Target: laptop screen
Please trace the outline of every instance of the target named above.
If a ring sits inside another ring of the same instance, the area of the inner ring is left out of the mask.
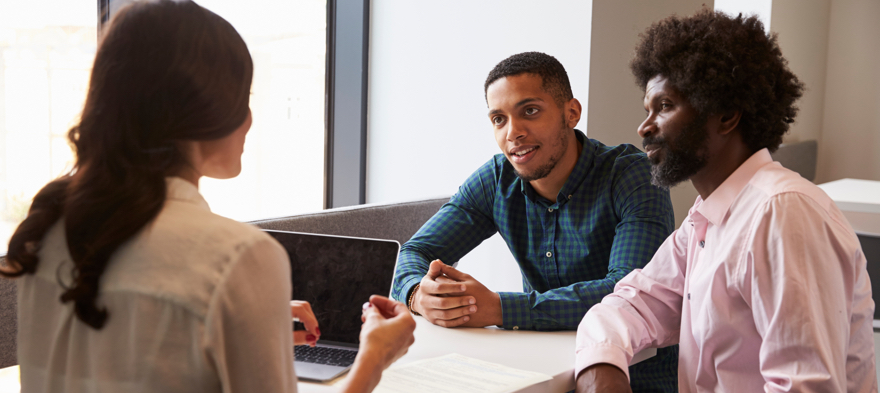
[[[308,301],[318,321],[321,332],[321,341],[325,340],[353,344],[359,343],[362,306],[373,294],[389,296],[394,270],[400,246],[396,241],[347,237],[266,230],[287,250],[291,263],[292,299]]]

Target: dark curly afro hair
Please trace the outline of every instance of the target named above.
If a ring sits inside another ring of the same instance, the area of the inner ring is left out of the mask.
[[[649,80],[659,75],[664,77],[685,96],[700,114],[716,114],[741,110],[741,119],[738,127],[747,146],[754,152],[764,148],[775,152],[799,110],[793,103],[802,96],[804,86],[789,69],[779,47],[776,34],[767,35],[757,16],[745,17],[741,14],[735,18],[719,12],[704,9],[689,17],[672,16],[653,24],[643,33],[630,66],[639,87],[644,91]]]
[[[513,55],[501,61],[490,71],[484,84],[484,95],[487,91],[489,86],[497,80],[509,76],[513,76],[525,73],[535,74],[541,77],[543,90],[555,98],[556,104],[560,106],[572,99],[573,95],[568,76],[566,71],[562,65],[555,57],[539,52],[526,52]]]

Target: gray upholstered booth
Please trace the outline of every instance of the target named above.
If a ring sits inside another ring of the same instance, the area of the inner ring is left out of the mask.
[[[808,180],[813,181],[816,175],[818,146],[817,141],[813,140],[787,144],[782,144],[777,151],[771,154],[774,161],[778,161],[785,167],[799,173],[803,177]]]
[[[17,364],[16,355],[17,313],[17,294],[15,281],[0,277],[0,368],[11,366]],[[6,258],[0,257],[0,263],[4,263]]]
[[[418,201],[388,204],[374,204],[324,210],[320,212],[250,222],[263,229],[265,229],[327,234],[332,235],[390,239],[395,240],[402,244],[410,238],[445,203],[450,199],[448,197]]]
[[[324,210],[319,212],[251,222],[264,229],[268,229],[375,238],[392,239],[404,244],[449,198],[439,198],[420,201],[388,204],[377,204]],[[17,303],[16,285],[14,281],[0,278],[0,368],[16,365]],[[0,257],[0,264],[6,258]]]

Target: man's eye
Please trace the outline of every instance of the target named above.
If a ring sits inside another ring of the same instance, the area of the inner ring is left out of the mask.
[[[660,106],[661,109],[667,109],[672,107],[672,105],[668,103],[661,103]]]
[[[491,120],[494,125],[497,125],[503,123],[503,117],[501,116],[496,116],[491,119]]]
[[[525,113],[527,115],[532,115],[538,112],[538,109],[536,108],[526,108]]]

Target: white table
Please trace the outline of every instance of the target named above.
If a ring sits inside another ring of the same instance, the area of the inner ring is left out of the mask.
[[[566,392],[574,389],[574,352],[576,331],[552,332],[516,331],[493,328],[458,328],[450,329],[437,326],[420,317],[416,317],[415,343],[410,348],[407,354],[394,364],[402,364],[418,360],[432,358],[454,353],[519,369],[542,373],[553,377],[553,379],[516,391],[524,393]],[[304,393],[336,391],[335,387],[328,384],[309,383],[300,381],[298,390]],[[637,354],[632,361],[636,363],[656,355],[656,349],[648,349]]]
[[[818,185],[836,204],[858,234],[869,236],[880,237],[880,181],[852,179],[842,179]]]

